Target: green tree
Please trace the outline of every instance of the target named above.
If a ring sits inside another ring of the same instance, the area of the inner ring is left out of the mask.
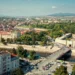
[[[15,48],[13,48],[12,51],[13,54],[17,54],[17,52]]]
[[[23,57],[23,53],[24,49],[22,46],[18,46],[17,48],[17,52],[19,57]]]
[[[47,37],[43,37],[42,40],[41,45],[43,46],[47,45],[48,38]]]
[[[29,54],[29,58],[30,60],[34,60],[36,55],[36,52],[34,51],[30,51]]]
[[[1,38],[1,42],[4,43],[5,41],[5,39],[3,38]]]
[[[35,45],[36,43],[36,35],[34,31],[33,30],[31,34],[32,40],[32,44]]]
[[[54,74],[55,75],[68,75],[67,68],[68,67],[60,66],[61,67],[57,68]]]
[[[27,33],[25,34],[20,37],[21,41],[22,42],[28,45],[30,44],[30,41],[32,41],[32,38],[30,34]]]
[[[43,41],[39,43],[41,44],[39,45],[44,46],[45,44],[45,42]]]
[[[75,65],[74,65],[72,70],[72,74],[70,75],[75,75]]]
[[[13,39],[7,38],[7,43],[12,43],[13,41]]]
[[[23,71],[19,68],[20,69],[17,69],[12,72],[11,71],[11,75],[24,75]]]
[[[27,54],[27,50],[24,50],[23,52],[23,56],[26,57],[27,57],[28,53]]]
[[[1,42],[5,45],[7,45],[7,44],[4,38],[1,38]]]

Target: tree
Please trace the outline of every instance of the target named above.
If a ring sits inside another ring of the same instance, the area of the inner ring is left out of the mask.
[[[13,39],[7,38],[7,43],[12,43],[13,41]]]
[[[44,46],[45,44],[45,42],[43,41],[39,43],[41,44],[39,45]]]
[[[21,43],[21,41],[22,43],[21,38],[16,38],[13,40],[17,43]]]
[[[72,70],[75,71],[75,65],[74,65]]]
[[[19,68],[19,69],[14,70],[11,74],[12,75],[24,75],[23,71]]]
[[[75,70],[74,72],[73,70],[71,75],[75,75]]]
[[[1,42],[4,43],[5,41],[5,39],[3,38],[1,38]]]
[[[27,57],[27,50],[24,50],[23,52],[23,56],[26,57]]]
[[[1,38],[1,42],[5,42],[5,39],[3,38]]]
[[[70,75],[75,75],[75,65],[74,65],[72,70],[72,74]]]
[[[43,38],[44,38],[46,34],[47,36],[47,32],[41,31],[40,33],[36,34],[36,39],[37,41],[41,41],[42,39]]]
[[[10,39],[8,37],[7,39],[7,43],[10,43]]]
[[[4,38],[1,38],[1,42],[5,45],[7,44]]]
[[[43,37],[42,40],[41,44],[42,46],[47,45],[48,38],[47,37]]]
[[[67,69],[68,68],[61,65],[59,68],[57,68],[54,74],[55,75],[68,75]]]
[[[34,35],[36,35],[34,31],[33,30],[31,34],[32,38],[32,44],[35,45],[36,43],[35,44],[36,40],[36,36]]]
[[[35,58],[36,52],[34,51],[30,51],[29,55],[29,59],[32,60],[36,59]]]
[[[17,52],[15,48],[13,48],[12,51],[13,54],[17,54]]]
[[[29,45],[30,43],[30,41],[32,41],[31,35],[30,35],[27,33],[26,33],[20,37],[22,43],[23,42],[25,44]]]
[[[23,50],[25,49],[21,46],[18,46],[17,51],[18,56],[22,58],[23,58],[27,57],[28,53],[27,50]]]
[[[24,49],[22,46],[18,46],[17,48],[17,52],[19,57],[23,57],[23,53]]]

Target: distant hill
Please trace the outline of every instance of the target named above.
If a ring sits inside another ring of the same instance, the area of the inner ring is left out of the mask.
[[[75,16],[75,14],[73,13],[54,13],[56,14],[47,15],[50,16]]]

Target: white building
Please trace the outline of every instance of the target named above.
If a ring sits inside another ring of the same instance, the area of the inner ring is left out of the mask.
[[[73,34],[69,33],[67,34],[66,34],[61,37],[55,39],[55,42],[63,44],[67,46],[70,46],[70,44],[72,48],[75,48],[75,39],[71,39],[69,40],[66,38],[71,38],[73,36],[71,35]]]
[[[7,75],[7,73],[9,73],[14,70],[18,68],[19,68],[19,58],[17,57],[11,56],[8,52],[4,51],[1,51],[0,54],[0,75]]]

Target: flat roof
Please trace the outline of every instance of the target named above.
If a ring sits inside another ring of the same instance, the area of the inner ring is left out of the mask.
[[[17,56],[12,56],[11,54],[11,61],[13,61],[19,59]]]
[[[0,55],[6,54],[10,54],[8,52],[4,51],[0,51]]]

